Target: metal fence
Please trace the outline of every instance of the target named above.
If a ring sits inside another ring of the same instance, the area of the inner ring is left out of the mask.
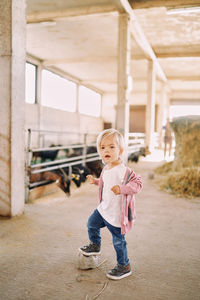
[[[31,147],[31,136],[33,132],[40,132],[44,137],[45,131],[34,130],[28,129],[27,145],[26,154],[26,165],[27,175],[25,181],[26,192],[25,195],[25,201],[28,202],[29,196],[29,192],[30,188],[32,188],[42,184],[47,183],[47,181],[42,181],[35,183],[29,183],[29,177],[30,173],[33,174],[49,171],[51,171],[67,167],[69,168],[69,178],[71,181],[72,167],[81,164],[84,166],[88,162],[100,160],[99,154],[97,152],[89,154],[87,152],[88,147],[96,146],[96,143],[87,143],[87,138],[89,134],[85,133],[84,136],[84,142],[80,144],[72,144],[61,146],[48,147],[34,148]],[[55,160],[46,162],[42,162],[34,164],[31,163],[32,159],[33,153],[38,152],[50,151],[72,149],[78,149],[82,148],[82,155],[60,159]],[[139,151],[141,147],[145,147],[145,134],[141,133],[129,133],[129,140],[127,150],[127,154]],[[46,131],[47,133],[54,134],[58,134],[58,132],[52,131]],[[62,134],[68,134],[66,131]]]
[[[145,134],[143,133],[129,133],[129,135],[127,151],[128,154],[139,151],[142,147],[145,147]]]

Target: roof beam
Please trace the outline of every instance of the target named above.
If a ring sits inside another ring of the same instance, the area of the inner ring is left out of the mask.
[[[65,19],[71,17],[83,16],[88,15],[95,15],[104,13],[108,13],[116,11],[116,9],[114,5],[113,5],[107,4],[109,5],[104,5],[88,6],[72,8],[60,10],[48,11],[39,11],[32,13],[28,13],[27,16],[27,24],[37,23],[48,22]]]
[[[49,66],[61,64],[69,64],[88,63],[104,63],[113,62],[117,60],[117,56],[87,56],[83,57],[73,57],[69,58],[65,57],[58,59],[43,60],[43,65],[45,66]],[[131,60],[142,60],[146,59],[146,56],[142,55],[133,54],[132,56],[131,54]]]
[[[170,76],[169,75],[168,80],[176,81],[174,80],[185,81],[200,81],[200,76],[196,75],[198,76],[190,76],[187,75],[183,76]]]
[[[48,66],[60,64],[69,64],[74,63],[72,64],[83,63],[105,63],[114,61],[118,58],[115,56],[95,56],[91,57],[87,56],[88,57],[80,57],[64,58],[58,59],[44,60],[43,63],[44,66]]]
[[[103,63],[112,62],[116,60],[118,56],[88,56],[86,57],[76,57],[66,58],[66,57],[59,59],[44,60],[43,63],[44,66],[50,66],[59,64],[88,63]],[[182,53],[179,52],[175,53],[157,53],[156,55],[157,59],[162,58],[190,58],[188,57],[196,58],[194,57],[199,58],[200,56],[200,52]],[[141,54],[132,54],[131,56],[131,60],[142,60],[146,59],[146,56]]]
[[[133,37],[137,43],[143,51],[147,59],[148,59],[152,60],[155,64],[157,76],[163,81],[166,83],[167,79],[155,55],[155,54],[146,38],[139,24],[136,19],[136,17],[128,1],[129,0],[113,0],[113,3],[115,3],[117,8],[120,13],[126,13],[130,16],[131,24],[131,33]]]
[[[159,58],[186,58],[190,57],[194,58],[196,57],[200,57],[200,51],[198,52],[181,52],[183,53],[179,52],[165,53],[156,53],[156,57]]]
[[[170,76],[166,78],[169,80],[167,81],[200,81],[200,76],[192,76],[194,77],[188,76],[180,76],[182,77],[174,76]],[[102,83],[115,84],[118,82],[115,80],[108,80],[104,78],[100,77],[96,78],[93,78],[82,81],[82,83],[90,83],[95,82]],[[146,81],[146,77],[136,77],[132,76],[134,82],[141,82]]]
[[[173,8],[184,7],[199,6],[199,0],[174,0],[176,1],[168,0],[164,0],[166,1],[160,0],[129,0],[130,4],[133,9],[140,9],[156,7],[162,7]]]
[[[192,76],[192,77],[187,75],[183,76],[185,75],[181,76],[169,76],[167,77],[168,81],[200,81],[200,76],[196,75],[198,76]],[[134,77],[133,75],[133,81],[135,82],[139,82],[146,81],[146,77]]]

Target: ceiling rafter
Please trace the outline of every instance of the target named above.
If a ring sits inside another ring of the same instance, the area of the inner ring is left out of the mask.
[[[81,83],[91,83],[89,84],[96,83],[102,83],[117,84],[117,81],[115,80],[110,80],[103,78],[99,78],[101,77],[97,78],[86,79]],[[191,77],[185,76],[177,77],[173,76],[170,76],[166,78],[170,81],[170,80],[175,81],[175,80],[184,81],[200,81],[200,76],[195,76]],[[138,82],[146,82],[146,78],[144,77],[133,77],[133,81]]]
[[[155,64],[157,76],[163,81],[166,83],[167,79],[158,61],[154,52],[144,34],[137,20],[132,8],[127,0],[113,0],[113,3],[115,3],[117,8],[120,13],[126,13],[130,16],[131,24],[131,33],[134,39],[143,51],[145,55],[147,58],[152,60]]]
[[[180,5],[181,0],[174,1],[144,0],[111,0],[107,6],[106,1],[100,1],[96,5],[91,0],[92,6],[79,7],[73,4],[74,7],[68,5],[68,10],[65,4],[61,10],[61,5],[50,7],[50,9],[42,12],[35,6],[30,7],[27,18],[28,24],[27,29],[30,25],[30,34],[32,30],[31,26],[35,26],[35,31],[40,30],[36,26],[43,26],[50,32],[54,32],[54,27],[47,29],[54,23],[59,25],[59,29],[63,26],[65,20],[70,22],[78,20],[82,21],[84,15],[88,21],[97,16],[117,16],[121,13],[126,13],[131,10],[132,17],[132,27],[136,26],[135,31],[138,34],[132,35],[132,47],[131,60],[133,65],[137,68],[140,60],[142,65],[141,72],[133,75],[133,81],[145,81],[147,76],[146,72],[147,60],[149,59],[153,60],[148,47],[145,51],[141,44],[145,45],[143,38],[140,45],[138,41],[142,36],[136,25],[136,22],[140,26],[135,16],[135,8],[134,3],[137,3],[137,8],[142,8],[143,3],[154,3],[149,7],[157,7],[162,6],[170,8],[169,1],[176,7]],[[160,65],[161,73],[163,69],[170,85],[172,81],[191,81],[196,82],[200,80],[198,70],[192,71],[195,67],[195,65],[197,69],[200,57],[198,39],[194,40],[193,44],[180,43],[168,45],[161,42],[163,40],[150,42],[150,37],[146,41],[149,45],[155,56],[156,62]],[[112,85],[113,89],[117,82],[110,74],[107,81],[101,74],[101,67],[98,79],[92,79],[92,75],[89,77],[89,72],[83,73],[90,63],[93,67],[96,63],[97,71],[100,64],[107,63],[113,64],[117,62],[117,55],[110,52],[97,54],[95,51],[90,56],[84,51],[79,53],[77,57],[73,57],[76,53],[66,51],[55,56],[48,56],[43,53],[41,57],[45,60],[40,59],[41,65],[47,69],[60,70],[66,77],[71,78],[70,74],[66,73],[70,69],[72,74],[76,74],[77,68],[77,64],[80,64],[81,72],[77,81],[81,84],[87,84],[95,86],[103,91],[105,82],[105,91],[107,91],[106,83]],[[182,74],[180,69],[183,64],[180,64],[176,70],[174,63],[178,63],[183,61],[185,68],[189,68],[187,74]],[[37,48],[33,55],[40,56]],[[148,32],[144,31],[146,36],[150,36]],[[28,50],[31,52],[35,45]],[[55,27],[55,32],[57,33],[57,27]],[[169,57],[169,64],[166,62]],[[53,11],[54,7],[57,10]],[[146,9],[143,13],[146,14]],[[74,66],[76,71],[73,71]],[[193,77],[189,76],[190,73]],[[125,9],[123,6],[125,3]],[[136,75],[141,77],[135,77]]]
[[[65,19],[71,17],[76,17],[88,15],[94,15],[106,13],[110,13],[116,11],[116,9],[113,5],[107,4],[109,5],[104,5],[88,6],[73,8],[60,10],[46,11],[39,11],[32,13],[28,13],[27,16],[27,24],[38,23],[49,22],[53,22],[53,21]]]
[[[164,0],[166,1],[160,0],[129,0],[129,2],[132,8],[137,9],[142,9],[156,7],[164,7],[171,8],[184,7],[199,6],[199,0],[173,0],[175,1],[169,0]]]
[[[112,62],[116,60],[117,60],[117,56],[86,56],[82,57],[78,57],[66,58],[64,57],[60,59],[57,59],[43,60],[43,65],[45,66],[49,66],[61,64],[82,63],[103,63]],[[188,57],[195,58],[199,58],[200,56],[200,52],[189,52],[191,53],[185,52],[182,53],[178,52],[175,52],[171,53],[156,53],[156,55],[157,59],[168,58],[190,58]],[[131,54],[131,59],[132,61],[137,60],[142,60],[146,59],[146,55],[135,54]]]
[[[194,51],[196,52],[181,52],[183,53],[179,52],[165,53],[156,53],[156,57],[159,58],[186,58],[190,57],[194,58],[196,57],[200,57],[200,51],[198,52]]]
[[[58,59],[44,60],[43,63],[44,66],[48,66],[60,64],[81,63],[100,63],[114,61],[118,58],[115,56],[97,56],[91,57],[93,56],[88,56],[86,57],[80,57],[66,58]]]

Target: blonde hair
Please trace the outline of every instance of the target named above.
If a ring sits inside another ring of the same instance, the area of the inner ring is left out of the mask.
[[[116,137],[115,138],[115,139],[118,145],[121,150],[120,159],[122,159],[122,156],[124,149],[125,148],[123,135],[117,130],[112,128],[108,129],[107,129],[103,131],[98,135],[97,140],[97,150],[99,154],[99,152],[102,140],[107,137],[110,136]]]

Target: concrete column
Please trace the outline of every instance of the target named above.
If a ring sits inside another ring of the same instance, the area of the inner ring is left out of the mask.
[[[170,117],[170,92],[171,91],[167,90],[166,97],[166,121],[168,117],[169,119]]]
[[[128,80],[130,72],[130,37],[131,39],[130,32],[130,23],[129,16],[125,14],[121,14],[123,15],[119,15],[119,25],[118,32],[119,30],[118,43],[118,95],[116,109],[116,128],[123,134],[124,134],[125,139],[126,144],[128,140],[129,126],[129,91]]]
[[[42,67],[40,63],[38,66],[37,64],[37,68],[36,85],[36,103],[38,111],[37,125],[37,129],[40,130],[41,128],[41,90],[42,72]],[[39,149],[42,145],[42,141],[43,137],[39,131],[38,134],[38,147]]]
[[[155,66],[153,61],[149,61],[148,68],[148,72],[147,91],[147,96],[146,115],[146,145],[151,152],[154,148],[154,138],[155,118],[155,95],[156,91],[155,89],[156,77]]]
[[[0,216],[14,216],[22,213],[24,209],[24,135],[25,101],[25,59],[26,55],[25,46],[26,19],[25,8],[25,0],[1,0],[0,5],[0,90],[1,105],[0,112],[0,183]]]
[[[159,141],[159,148],[162,149],[163,141],[163,127],[166,123],[167,115],[166,107],[167,103],[167,84],[163,82],[161,84],[161,89],[159,102],[158,115],[158,123],[157,129],[158,127]]]
[[[80,85],[78,84],[76,84],[76,111],[74,112],[79,113],[79,93]]]

